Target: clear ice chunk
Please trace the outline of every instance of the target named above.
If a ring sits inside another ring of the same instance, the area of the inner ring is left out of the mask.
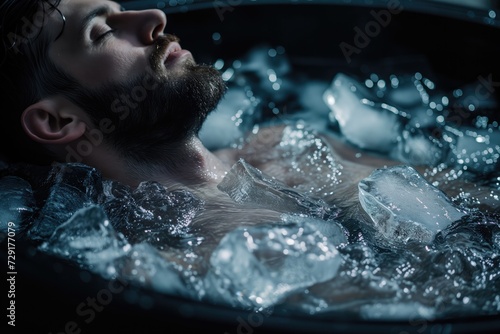
[[[448,164],[458,166],[469,172],[478,174],[482,177],[486,173],[491,173],[498,172],[500,168],[500,131],[489,129],[480,129],[464,126],[459,129],[455,129],[456,138],[456,142],[452,147],[452,151],[449,155],[448,160]]]
[[[356,80],[342,73],[338,73],[333,79],[332,84],[325,92],[323,97],[325,102],[331,110],[332,116],[337,122],[343,135],[347,140],[360,148],[385,153],[389,152],[398,141],[398,137],[401,131],[404,118],[404,114],[395,108],[385,103],[380,102],[361,84]]]
[[[403,75],[397,76],[393,75],[390,80],[392,89],[388,89],[385,98],[390,105],[396,105],[403,108],[408,109],[412,109],[418,107],[424,103],[422,89],[417,89],[416,81],[415,76],[409,75]],[[395,83],[394,85],[393,80]]]
[[[8,231],[9,223],[14,224],[11,226],[16,232],[19,236],[26,228],[27,221],[33,213],[35,206],[35,201],[31,185],[25,180],[16,176],[5,176],[0,179],[0,198],[2,199],[0,202],[0,242],[3,238],[2,235],[7,235]]]
[[[437,166],[441,162],[446,161],[448,155],[450,151],[450,145],[444,140],[435,136],[433,132],[437,133],[442,131],[435,127],[423,128],[418,128],[407,125],[402,131],[400,139],[398,143],[390,153],[389,156],[394,159],[416,166],[421,165]]]
[[[384,97],[378,96],[354,78],[339,72],[334,78],[329,88],[324,92],[323,99],[331,110],[330,119],[339,126],[341,132],[345,139],[359,148],[381,153],[407,164],[436,166],[445,160],[450,148],[449,143],[444,140],[441,135],[443,130],[435,120],[427,115],[428,107],[424,106],[429,97],[427,93],[423,94],[423,87],[419,90],[412,84],[407,83],[397,88],[392,88]],[[408,98],[407,104],[403,102],[404,98]]]
[[[69,220],[57,227],[49,239],[40,245],[40,250],[67,259],[74,261],[85,267],[99,271],[94,267],[102,265],[126,253],[131,248],[125,238],[112,227],[104,211],[100,206],[93,205],[88,207],[78,210]]]
[[[116,232],[109,222],[103,209],[99,206],[95,205],[80,210],[69,220],[57,228],[52,236],[40,246],[40,251],[74,261],[82,267],[92,271],[107,279],[119,279],[128,282],[134,282],[144,286],[152,288],[157,291],[195,298],[193,289],[189,287],[182,274],[182,268],[174,263],[166,260],[156,248],[146,242],[130,245],[121,233]]]
[[[329,126],[328,122],[324,122],[329,116],[330,110],[326,104],[323,101],[322,97],[325,91],[328,87],[328,83],[321,81],[310,80],[305,84],[297,89],[300,89],[299,99],[302,111],[292,116],[291,119],[295,119],[302,120],[307,123],[309,127],[319,132],[323,132],[327,130]]]
[[[342,182],[341,177],[344,167],[335,154],[332,146],[304,121],[299,121],[293,124],[288,125],[283,129],[281,141],[276,147],[276,152],[279,154],[273,166],[279,166],[283,168],[282,179],[285,183],[294,184],[293,188],[307,195],[321,197],[327,201],[334,194],[333,189],[337,189],[339,184]]]
[[[34,241],[43,241],[50,237],[57,227],[71,218],[76,211],[80,209],[99,202],[99,194],[102,193],[102,179],[100,174],[94,168],[81,164],[58,164],[51,169],[43,188],[37,190],[45,200],[43,206],[36,215],[32,228],[29,230],[28,237]]]
[[[227,174],[218,185],[218,189],[224,192],[237,203],[242,204],[252,204],[262,208],[271,209],[279,212],[288,213],[300,214],[327,220],[334,218],[337,214],[337,210],[329,206],[322,200],[304,195],[277,180],[266,175],[256,168],[247,163],[242,159],[235,163]]]
[[[253,117],[256,106],[256,102],[250,99],[243,88],[235,87],[237,88],[230,88],[225,95],[224,99],[220,102],[215,111],[209,114],[199,133],[199,137],[203,144],[210,150],[214,150],[229,147],[238,144],[243,135],[250,129],[250,124],[254,123]]]
[[[452,202],[443,192],[430,184],[412,167],[400,165],[376,170],[368,177],[359,182],[359,199],[363,208],[370,217],[378,231],[387,238],[405,243],[411,240],[426,243],[431,242],[434,236],[453,222],[459,219],[466,214],[456,206]]]
[[[185,190],[168,191],[165,187],[156,182],[143,182],[134,190],[124,185],[114,181],[104,181],[104,188],[105,200],[103,206],[113,226],[123,233],[131,243],[148,242],[152,245],[162,249],[167,243],[172,244],[177,240],[189,235],[192,222],[196,215],[204,206],[204,202]]]
[[[111,278],[118,277],[129,282],[134,282],[140,285],[151,288],[155,291],[174,295],[187,297],[195,299],[195,291],[190,285],[189,280],[186,281],[185,275],[183,275],[183,270],[180,266],[168,261],[161,255],[160,251],[148,243],[144,242],[134,245],[123,255],[112,260],[100,273],[105,277]]]
[[[299,289],[334,278],[343,260],[334,244],[326,237],[312,224],[306,222],[302,224],[286,223],[274,226],[262,225],[248,228],[240,227],[227,234],[222,240],[210,258],[211,267],[205,279],[209,296],[217,300],[221,299],[236,306],[242,306],[256,308],[272,306]]]

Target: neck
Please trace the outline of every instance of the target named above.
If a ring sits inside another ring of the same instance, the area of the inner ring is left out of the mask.
[[[95,167],[100,171],[104,177],[115,180],[133,187],[137,187],[142,181],[156,181],[171,189],[183,187],[192,187],[197,189],[200,187],[215,187],[222,179],[230,168],[230,166],[224,163],[205,147],[197,137],[194,136],[186,140],[174,148],[165,148],[165,153],[153,162],[147,161],[138,163],[124,157],[120,157],[114,152],[109,150],[104,150],[96,152],[85,161],[88,165]]]

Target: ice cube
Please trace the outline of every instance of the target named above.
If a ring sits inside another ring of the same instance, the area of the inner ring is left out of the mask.
[[[121,234],[116,232],[109,222],[104,211],[100,206],[94,205],[78,210],[69,220],[57,227],[52,235],[39,247],[42,251],[75,261],[84,266],[89,267],[105,263],[125,254],[130,247],[128,243]]]
[[[383,235],[390,239],[405,242],[412,240],[427,243],[431,241],[437,232],[444,229],[451,223],[463,217],[466,213],[458,207],[440,190],[430,184],[413,167],[402,165],[376,170],[368,177],[359,182],[359,199],[363,208],[370,217],[378,231]]]
[[[213,113],[210,113],[203,125],[199,133],[199,138],[208,149],[213,150],[229,147],[233,145],[239,144],[239,141],[250,128],[254,122],[253,118],[256,105],[254,101],[247,96],[243,88],[230,88],[227,92],[224,98]]]
[[[328,220],[336,216],[337,210],[327,205],[323,200],[310,197],[288,187],[281,182],[266,175],[256,168],[247,163],[241,158],[231,169],[219,184],[218,189],[226,193],[237,203],[250,203],[262,208],[272,209],[279,212],[301,214]]]
[[[353,78],[339,72],[334,78],[331,85],[325,92],[323,97],[325,102],[329,107],[333,116],[337,121],[341,131],[347,140],[360,148],[380,152],[389,152],[395,144],[396,144],[402,128],[405,114],[394,107],[380,101],[375,97],[361,84]]]
[[[37,213],[32,227],[29,231],[28,236],[32,241],[42,241],[50,237],[57,227],[71,218],[76,211],[80,209],[99,202],[99,196],[102,192],[102,179],[100,173],[93,168],[82,164],[57,164],[52,169],[45,182],[43,187],[36,190],[40,197],[44,199],[44,204],[40,211]]]
[[[491,129],[479,129],[472,127],[463,126],[455,130],[456,135],[456,144],[452,145],[452,151],[449,157],[449,164],[458,166],[464,170],[483,176],[486,173],[498,173],[500,165],[500,131]]]
[[[441,135],[437,136],[440,131],[438,128],[417,128],[409,126],[406,126],[402,133],[397,145],[390,153],[389,156],[404,163],[416,166],[423,165],[432,166],[436,166],[440,163],[446,161],[448,155],[450,151],[450,144],[443,140]]]
[[[306,222],[302,224],[279,224],[274,226],[262,225],[248,228],[244,227],[238,228],[226,235],[212,255],[210,260],[211,268],[205,280],[214,288],[206,290],[215,298],[221,298],[231,304],[250,307],[267,307],[273,305],[292,293],[313,284],[325,281],[335,276],[343,259],[334,245],[312,224]]]
[[[196,298],[194,289],[190,285],[183,274],[181,266],[167,260],[161,255],[160,251],[148,243],[144,242],[133,245],[123,256],[116,258],[107,264],[107,265],[101,273],[104,277],[109,276],[111,278],[115,277],[147,287],[152,288],[154,291],[192,298]]]

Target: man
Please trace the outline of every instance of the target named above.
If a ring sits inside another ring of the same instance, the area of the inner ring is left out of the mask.
[[[205,148],[197,136],[205,118],[217,105],[226,89],[220,73],[210,66],[196,64],[190,52],[181,48],[178,38],[164,32],[167,22],[165,14],[160,10],[124,11],[116,2],[97,0],[18,1],[4,0],[2,4],[2,35],[4,44],[2,68],[2,91],[9,91],[8,98],[9,111],[2,114],[2,152],[13,160],[32,163],[71,162],[77,161],[97,168],[105,176],[135,187],[143,180],[156,180],[168,187],[178,186],[215,188],[237,158],[233,152],[220,152],[219,157]]]
[[[2,29],[6,58],[2,68],[4,91],[13,86],[25,87],[27,81],[31,81],[31,87],[9,94],[9,115],[3,115],[18,122],[4,122],[9,137],[22,138],[25,145],[12,156],[31,162],[49,161],[42,155],[33,157],[25,152],[35,145],[45,156],[58,161],[79,161],[98,168],[104,175],[136,186],[145,176],[169,185],[173,179],[179,182],[189,184],[209,182],[221,177],[223,171],[220,163],[200,143],[195,136],[207,114],[214,109],[226,89],[219,74],[211,67],[196,64],[188,51],[181,49],[177,38],[163,33],[166,25],[166,15],[160,10],[124,12],[117,3],[105,1],[66,1],[57,5],[47,1],[3,1],[1,16],[5,18]],[[10,140],[5,148],[12,153]]]
[[[371,167],[345,161],[334,164],[336,169],[344,168],[342,173],[331,173],[329,164],[324,166],[324,175],[315,171],[307,172],[305,167],[298,172],[283,162],[276,163],[271,149],[281,141],[283,126],[260,131],[243,150],[225,150],[211,152],[202,144],[197,135],[207,115],[216,108],[226,89],[220,73],[211,66],[196,63],[191,53],[180,46],[178,38],[168,32],[166,15],[160,10],[125,11],[115,2],[100,0],[42,0],[36,1],[2,0],[1,11],[2,23],[2,91],[6,92],[7,106],[1,114],[0,151],[9,161],[42,164],[78,162],[94,167],[106,178],[134,187],[145,181],[157,181],[171,190],[186,188],[206,204],[193,223],[193,229],[205,239],[197,251],[207,257],[225,234],[237,226],[280,221],[281,212],[270,207],[257,209],[234,201],[217,187],[235,162],[241,158],[292,186],[303,186],[302,190],[321,189],[321,193],[308,193],[315,196],[327,193],[328,204],[340,203],[357,211],[356,182],[368,175],[376,165],[381,166],[386,161],[378,161]],[[314,180],[305,176],[304,171],[315,176]]]
[[[96,168],[106,178],[134,187],[145,181],[157,181],[171,190],[186,189],[204,202],[203,210],[198,211],[190,226],[193,237],[184,243],[163,246],[160,254],[171,263],[176,263],[201,275],[209,268],[209,258],[223,237],[238,226],[281,222],[283,210],[261,203],[238,203],[219,188],[239,158],[304,194],[324,200],[327,205],[340,208],[341,218],[353,216],[348,222],[371,222],[359,205],[357,183],[376,168],[400,163],[363,154],[363,162],[347,147],[329,137],[315,134],[299,127],[285,126],[265,128],[250,136],[241,150],[228,149],[215,152],[207,151],[197,135],[208,114],[216,108],[226,89],[220,73],[210,66],[197,64],[189,51],[182,49],[177,38],[168,33],[165,14],[160,10],[123,11],[117,3],[101,0],[63,0],[59,2],[3,0],[1,8],[3,49],[1,73],[2,91],[7,93],[9,109],[1,112],[0,149],[10,160],[41,164],[77,161]],[[150,278],[135,263],[121,268],[123,277],[140,277],[148,282]],[[351,290],[331,298],[371,298],[372,289]],[[450,182],[449,196],[464,190],[462,185],[454,189]],[[466,191],[475,191],[473,185]]]
[[[198,227],[212,237],[215,245],[220,237],[240,223],[254,223],[279,220],[280,212],[271,209],[252,211],[253,218],[249,219],[243,206],[237,206],[217,187],[235,162],[242,157],[254,166],[294,187],[304,190],[312,189],[311,195],[324,197],[328,204],[334,204],[350,208],[350,213],[358,214],[357,183],[375,168],[398,163],[373,157],[360,164],[346,147],[328,137],[322,137],[320,146],[310,147],[330,162],[319,172],[307,162],[297,169],[279,162],[281,156],[268,150],[279,146],[285,127],[263,130],[253,137],[241,151],[229,150],[211,152],[204,147],[197,135],[207,115],[216,108],[226,89],[220,73],[210,66],[196,63],[191,53],[181,48],[178,38],[168,33],[166,16],[161,10],[125,11],[115,2],[100,0],[45,0],[33,1],[3,0],[1,7],[2,27],[2,92],[8,92],[6,97],[9,108],[1,114],[1,151],[9,160],[40,164],[55,162],[80,162],[96,168],[106,178],[113,179],[133,187],[144,181],[156,181],[171,189],[187,188],[207,203],[207,209],[199,216]],[[214,226],[213,221],[221,221],[233,212],[234,217]]]

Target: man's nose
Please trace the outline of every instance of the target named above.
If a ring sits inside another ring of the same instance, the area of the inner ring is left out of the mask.
[[[167,22],[166,14],[162,11],[157,9],[150,9],[152,10],[130,11],[122,12],[121,18],[122,22],[126,22],[129,27],[133,27],[140,42],[146,45],[152,44],[156,40],[158,36],[162,34],[166,26]]]

